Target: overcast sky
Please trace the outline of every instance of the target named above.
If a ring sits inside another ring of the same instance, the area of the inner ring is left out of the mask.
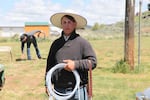
[[[114,23],[121,20],[124,20],[125,12],[125,0],[0,0],[0,26],[24,26],[24,22],[41,22],[45,21],[50,23],[49,20],[50,16],[56,12],[71,11],[75,12],[83,16],[87,19],[88,23],[88,25],[95,25],[93,24],[97,22],[100,24],[109,24]],[[147,11],[147,5],[150,1],[150,0],[143,0],[142,9],[142,11]],[[135,0],[136,2],[135,8],[135,12],[137,12],[139,8],[139,0]]]

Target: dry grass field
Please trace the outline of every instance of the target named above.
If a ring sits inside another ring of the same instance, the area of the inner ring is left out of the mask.
[[[111,71],[113,66],[115,65],[115,63],[124,57],[124,39],[122,38],[100,39],[89,39],[89,41],[92,45],[95,51],[97,56],[98,62],[97,68],[93,71],[93,100],[135,100],[135,94],[140,91],[142,91],[147,88],[150,87],[150,61],[149,63],[150,57],[150,44],[149,46],[150,37],[142,37],[141,40],[141,63],[139,67],[140,72],[134,73],[128,73],[124,74],[120,73],[114,73]],[[18,41],[14,41],[0,42],[0,46],[5,45],[10,46],[12,47],[13,61],[11,61],[10,56],[8,53],[0,53],[0,63],[4,65],[5,67],[5,74],[6,82],[1,92],[0,90],[0,100],[48,100],[48,98],[45,93],[44,82],[44,77],[46,62],[46,60],[51,42],[52,41],[39,41],[38,43],[40,50],[41,54],[44,59],[37,59],[34,49],[31,45],[31,53],[33,60],[30,61],[26,60],[18,61],[16,60],[20,58],[21,51],[20,53],[20,42]],[[135,67],[137,67],[137,40],[135,37]]]

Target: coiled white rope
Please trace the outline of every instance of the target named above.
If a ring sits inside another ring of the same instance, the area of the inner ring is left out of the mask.
[[[62,69],[67,65],[65,63],[62,63],[58,64],[51,68],[48,72],[46,76],[46,82],[48,90],[51,96],[52,95],[55,99],[60,100],[66,100],[72,97],[75,93],[78,88],[78,92],[79,100],[80,100],[80,91],[79,93],[80,87],[79,88],[80,85],[80,77],[77,71],[75,70],[72,71],[75,77],[76,83],[76,84],[72,92],[64,94],[57,91],[53,88],[51,80],[52,76],[52,73],[57,69]],[[49,96],[49,100],[53,100],[51,98],[53,97]]]

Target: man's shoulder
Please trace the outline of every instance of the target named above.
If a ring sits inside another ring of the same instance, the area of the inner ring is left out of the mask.
[[[84,42],[88,42],[86,39],[80,36],[79,35],[76,39],[77,41]]]
[[[52,44],[54,45],[55,43],[55,45],[60,43],[61,41],[62,43],[62,38],[60,37],[56,39],[55,39]]]

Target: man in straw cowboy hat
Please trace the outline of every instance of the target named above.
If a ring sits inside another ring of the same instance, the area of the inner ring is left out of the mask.
[[[75,79],[72,72],[73,70],[77,70],[77,71],[79,74],[81,80],[80,85],[80,99],[83,100],[88,100],[87,88],[86,87],[88,83],[88,78],[89,62],[91,63],[92,67],[92,69],[96,68],[97,62],[96,56],[94,51],[92,47],[88,41],[84,39],[78,34],[76,33],[76,29],[84,28],[86,26],[87,22],[87,20],[83,17],[79,15],[71,13],[57,13],[53,15],[52,15],[50,19],[51,23],[55,26],[63,29],[60,37],[53,42],[50,48],[49,54],[47,60],[46,72],[45,76],[49,70],[54,66],[59,63],[66,63],[66,65],[64,69],[58,71],[60,72],[56,73],[53,74],[55,74],[52,79],[52,83],[54,84],[54,89],[60,92],[65,93],[72,91],[75,85]],[[76,92],[73,97],[72,97],[68,100],[78,100],[79,98],[78,93]],[[47,88],[47,83],[46,86],[46,93],[48,93]]]

